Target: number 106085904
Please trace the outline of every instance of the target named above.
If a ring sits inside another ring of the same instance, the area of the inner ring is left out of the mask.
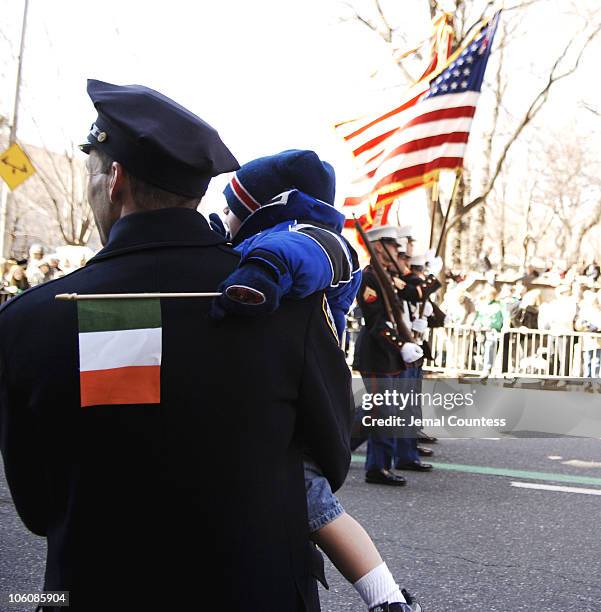
[[[47,592],[29,593],[24,592],[20,593],[9,593],[7,602],[9,606],[13,605],[24,604],[49,605],[57,607],[69,607],[69,592],[65,591],[45,591]]]

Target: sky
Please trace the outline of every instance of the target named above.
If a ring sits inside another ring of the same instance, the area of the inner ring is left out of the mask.
[[[218,2],[107,0],[30,0],[18,137],[25,142],[60,150],[66,141],[77,143],[83,140],[96,115],[84,88],[88,77],[119,83],[140,83],[159,90],[190,109],[217,128],[222,138],[241,162],[289,148],[312,148],[337,167],[340,199],[352,174],[352,156],[331,128],[335,122],[393,103],[398,91],[389,86],[398,79],[386,45],[360,24],[340,24],[339,17],[345,13],[337,0],[222,0]],[[527,26],[527,36],[515,49],[516,76],[512,95],[516,103],[537,81],[539,67],[527,50],[543,49],[542,61],[549,46],[563,43],[573,24],[562,17],[561,8],[568,0],[540,0],[545,6]],[[0,0],[0,114],[11,113],[23,0]],[[385,7],[393,9],[392,18],[407,24],[413,43],[425,39],[430,28],[426,0],[383,0]],[[558,93],[554,112],[560,123],[572,121],[571,112],[561,114],[562,96],[577,104],[573,83]],[[208,196],[210,209],[222,207],[220,193],[224,180],[216,180]],[[408,198],[409,207],[423,199],[420,193]],[[586,100],[595,103],[591,93]],[[428,230],[422,222],[422,235]],[[450,9],[453,0],[445,0]],[[584,81],[575,86],[587,87]]]
[[[140,83],[159,90],[189,108],[218,129],[222,137],[241,161],[287,148],[316,148],[325,157],[339,155],[337,140],[331,128],[333,122],[343,119],[362,106],[364,79],[386,50],[369,45],[353,45],[353,37],[334,27],[334,11],[323,10],[328,1],[310,0],[301,3],[278,0],[199,2],[176,0],[167,3],[106,0],[100,3],[83,0],[30,0],[19,137],[29,142],[43,141],[56,149],[65,137],[79,142],[95,115],[85,91],[86,77],[121,83]],[[13,41],[12,50],[16,54],[22,0],[0,0],[0,14],[6,15],[1,33]],[[3,65],[1,112],[8,111],[13,67]],[[427,32],[426,20],[421,27]]]

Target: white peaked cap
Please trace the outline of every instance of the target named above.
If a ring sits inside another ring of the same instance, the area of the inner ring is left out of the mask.
[[[417,266],[425,266],[426,262],[426,256],[423,254],[419,254],[421,255],[416,255],[412,256],[410,261],[410,265]]]
[[[400,237],[397,241],[399,248],[400,249],[398,249],[400,253],[406,253],[408,248],[409,238],[407,237]]]
[[[374,242],[383,239],[389,239],[397,241],[398,239],[398,228],[394,226],[388,225],[376,227],[366,231],[366,236],[370,242]]]
[[[402,238],[404,237],[407,238],[411,238],[412,236],[412,226],[408,225],[404,225],[406,226],[401,226],[397,228],[398,236]]]

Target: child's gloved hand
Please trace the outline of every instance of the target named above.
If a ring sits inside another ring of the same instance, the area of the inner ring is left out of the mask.
[[[282,291],[275,279],[275,275],[261,265],[248,263],[235,270],[218,288],[223,294],[212,302],[210,314],[214,319],[221,320],[228,314],[249,316],[274,312],[279,307]]]
[[[225,226],[220,216],[216,213],[211,213],[209,216],[209,224],[212,230],[222,236],[226,239],[229,239],[229,232]]]

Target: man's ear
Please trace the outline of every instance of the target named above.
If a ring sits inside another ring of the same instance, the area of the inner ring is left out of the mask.
[[[127,180],[127,176],[123,167],[119,162],[113,162],[110,171],[108,185],[109,197],[112,204],[122,203]]]

